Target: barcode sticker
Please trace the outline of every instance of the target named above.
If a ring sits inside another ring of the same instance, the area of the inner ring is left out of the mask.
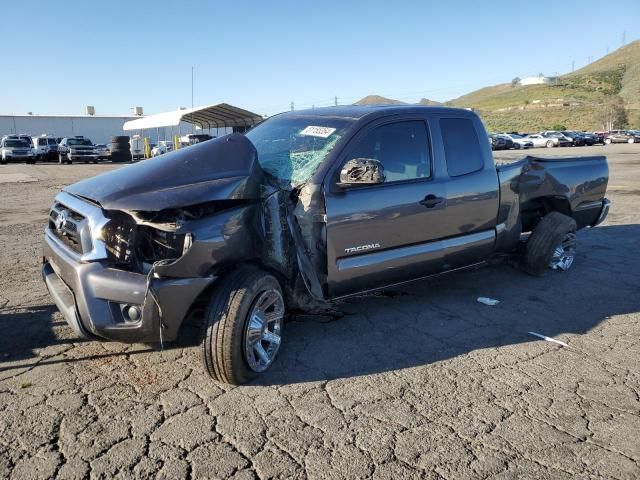
[[[300,135],[307,136],[311,136],[323,138],[328,138],[331,134],[335,132],[336,128],[317,126],[308,126],[300,132]]]

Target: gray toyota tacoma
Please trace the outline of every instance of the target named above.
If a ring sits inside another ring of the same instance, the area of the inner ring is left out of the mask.
[[[605,198],[609,170],[604,156],[545,159],[531,157],[496,167],[484,127],[475,113],[458,109],[410,106],[351,106],[293,112],[274,116],[244,135],[234,134],[202,143],[73,184],[56,196],[45,232],[42,276],[57,306],[76,333],[92,339],[126,342],[162,342],[175,340],[184,321],[198,311],[204,312],[201,349],[205,370],[218,381],[240,384],[269,368],[281,347],[286,313],[324,305],[341,298],[418,279],[480,266],[496,259],[510,258],[530,275],[569,270],[575,258],[577,229],[598,225],[608,213],[609,203]]]

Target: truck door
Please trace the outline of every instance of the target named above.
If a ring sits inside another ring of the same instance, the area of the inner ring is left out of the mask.
[[[337,160],[337,173],[348,160],[356,158],[372,158],[383,163],[386,179],[382,184],[341,188],[336,185],[338,179],[334,174],[325,183],[325,202],[327,217],[327,260],[329,295],[335,297],[393,284],[439,271],[444,263],[444,253],[438,240],[451,235],[452,231],[446,219],[446,183],[435,176],[433,154],[425,118],[409,118],[402,121],[380,120],[363,128],[351,141]]]
[[[428,115],[430,119],[381,120],[366,127],[354,137],[337,160],[339,167],[352,158],[374,158],[384,165],[386,181],[377,185],[343,188],[337,187],[335,175],[325,183],[325,201],[327,217],[327,268],[329,296],[336,297],[403,282],[477,262],[491,254],[495,241],[495,224],[499,201],[497,176],[488,142],[480,143],[476,128],[484,132],[479,120],[471,118],[451,119]]]
[[[475,116],[464,117],[459,114],[449,115],[431,116],[430,121],[439,158],[443,158],[446,170],[446,219],[451,229],[444,255],[444,270],[471,264],[486,259],[493,253],[496,234],[496,222],[499,205],[499,181],[490,147],[484,139],[486,135],[479,118]]]

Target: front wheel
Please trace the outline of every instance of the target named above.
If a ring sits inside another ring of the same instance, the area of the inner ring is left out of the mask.
[[[535,276],[541,276],[549,269],[557,271],[566,271],[571,267],[574,261],[576,252],[576,222],[572,218],[558,212],[551,212],[544,216],[536,226],[527,242],[522,265],[524,271]]]
[[[232,273],[223,279],[213,293],[206,310],[201,348],[201,353],[204,366],[208,374],[217,381],[238,385],[246,382],[269,368],[275,360],[281,343],[285,311],[285,305],[280,285],[276,278],[265,272],[255,269],[243,268]]]
[[[554,146],[554,142],[550,140],[546,142],[546,147],[549,148],[555,147]]]
[[[633,144],[635,141],[636,140],[632,137],[633,138],[629,138],[628,141],[629,144]]]
[[[612,143],[612,140],[610,138],[606,138],[604,141],[604,144],[608,145]]]

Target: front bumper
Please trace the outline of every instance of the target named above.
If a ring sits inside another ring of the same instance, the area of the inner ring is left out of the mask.
[[[72,161],[76,160],[83,161],[91,161],[98,160],[100,155],[94,154],[71,153],[70,153],[67,153],[67,158]]]
[[[111,340],[129,343],[160,341],[160,325],[162,321],[162,339],[168,341],[175,339],[182,322],[194,301],[204,289],[215,281],[216,277],[180,278],[151,278],[150,287],[155,294],[155,301],[149,291],[148,279],[146,275],[111,268],[99,261],[83,262],[74,257],[46,228],[45,233],[42,274],[51,296],[67,322],[77,334],[84,337]],[[142,315],[135,321],[130,320],[122,311],[129,306],[137,307]]]

